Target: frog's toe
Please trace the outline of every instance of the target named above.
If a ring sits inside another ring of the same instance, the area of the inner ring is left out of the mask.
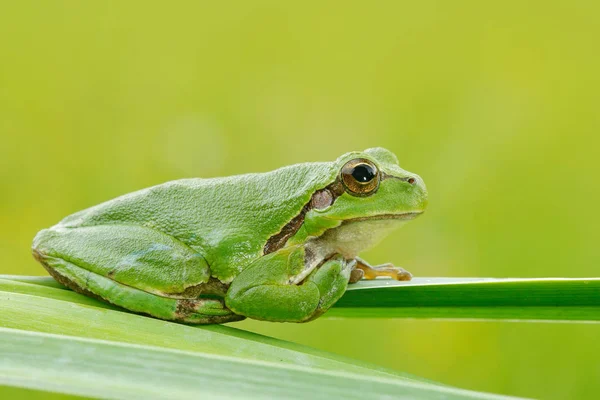
[[[412,274],[409,272],[401,268],[397,268],[397,272],[396,272],[395,276],[393,276],[394,279],[400,281],[408,281],[412,280]]]
[[[364,276],[364,271],[361,269],[356,268],[354,269],[353,269],[350,275],[349,283],[355,283],[361,280]]]
[[[392,266],[394,265],[389,263],[381,266],[374,267],[373,269],[376,276],[386,276],[399,281],[410,281],[412,278],[412,274],[408,271],[400,267]]]

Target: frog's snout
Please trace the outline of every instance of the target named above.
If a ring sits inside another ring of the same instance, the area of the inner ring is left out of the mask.
[[[414,186],[415,194],[421,210],[425,210],[427,206],[428,202],[428,194],[426,186],[423,180],[420,176],[416,175],[411,175],[407,180],[407,182]]]

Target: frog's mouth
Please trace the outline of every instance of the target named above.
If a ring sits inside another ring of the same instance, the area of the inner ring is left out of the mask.
[[[344,223],[348,223],[364,221],[383,220],[402,220],[406,221],[414,219],[425,212],[422,210],[419,211],[414,211],[402,213],[394,214],[382,214],[370,216],[353,218],[345,220],[344,219]]]

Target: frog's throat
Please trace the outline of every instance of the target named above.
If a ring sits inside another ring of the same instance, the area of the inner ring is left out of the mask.
[[[321,254],[327,256],[334,254],[341,254],[347,259],[353,259],[361,252],[372,248],[391,232],[401,226],[408,221],[413,219],[420,215],[423,211],[415,211],[396,214],[382,214],[365,217],[352,218],[344,220],[336,227],[328,229],[319,236],[314,239],[314,243]]]
[[[364,217],[360,217],[344,220],[342,224],[364,221],[382,220],[391,219],[404,220],[406,221],[414,219],[423,213],[425,211],[413,211],[409,212],[394,214],[382,214]]]

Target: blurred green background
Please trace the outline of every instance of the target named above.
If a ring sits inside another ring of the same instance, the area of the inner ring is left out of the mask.
[[[290,163],[333,159],[345,151],[383,145],[398,154],[403,167],[423,176],[431,193],[428,213],[391,236],[364,257],[375,263],[393,261],[419,276],[572,277],[599,276],[598,228],[599,224],[600,67],[598,2],[576,0],[568,2],[523,1],[487,2],[470,1],[376,2],[301,2],[173,2],[157,8],[151,2],[7,1],[0,8],[0,273],[42,275],[46,272],[30,256],[29,244],[35,233],[73,212],[130,191],[182,177],[209,177],[273,169]],[[465,388],[549,399],[596,398],[600,392],[600,325],[408,320],[322,319],[302,325],[242,321],[235,326],[340,353]]]

